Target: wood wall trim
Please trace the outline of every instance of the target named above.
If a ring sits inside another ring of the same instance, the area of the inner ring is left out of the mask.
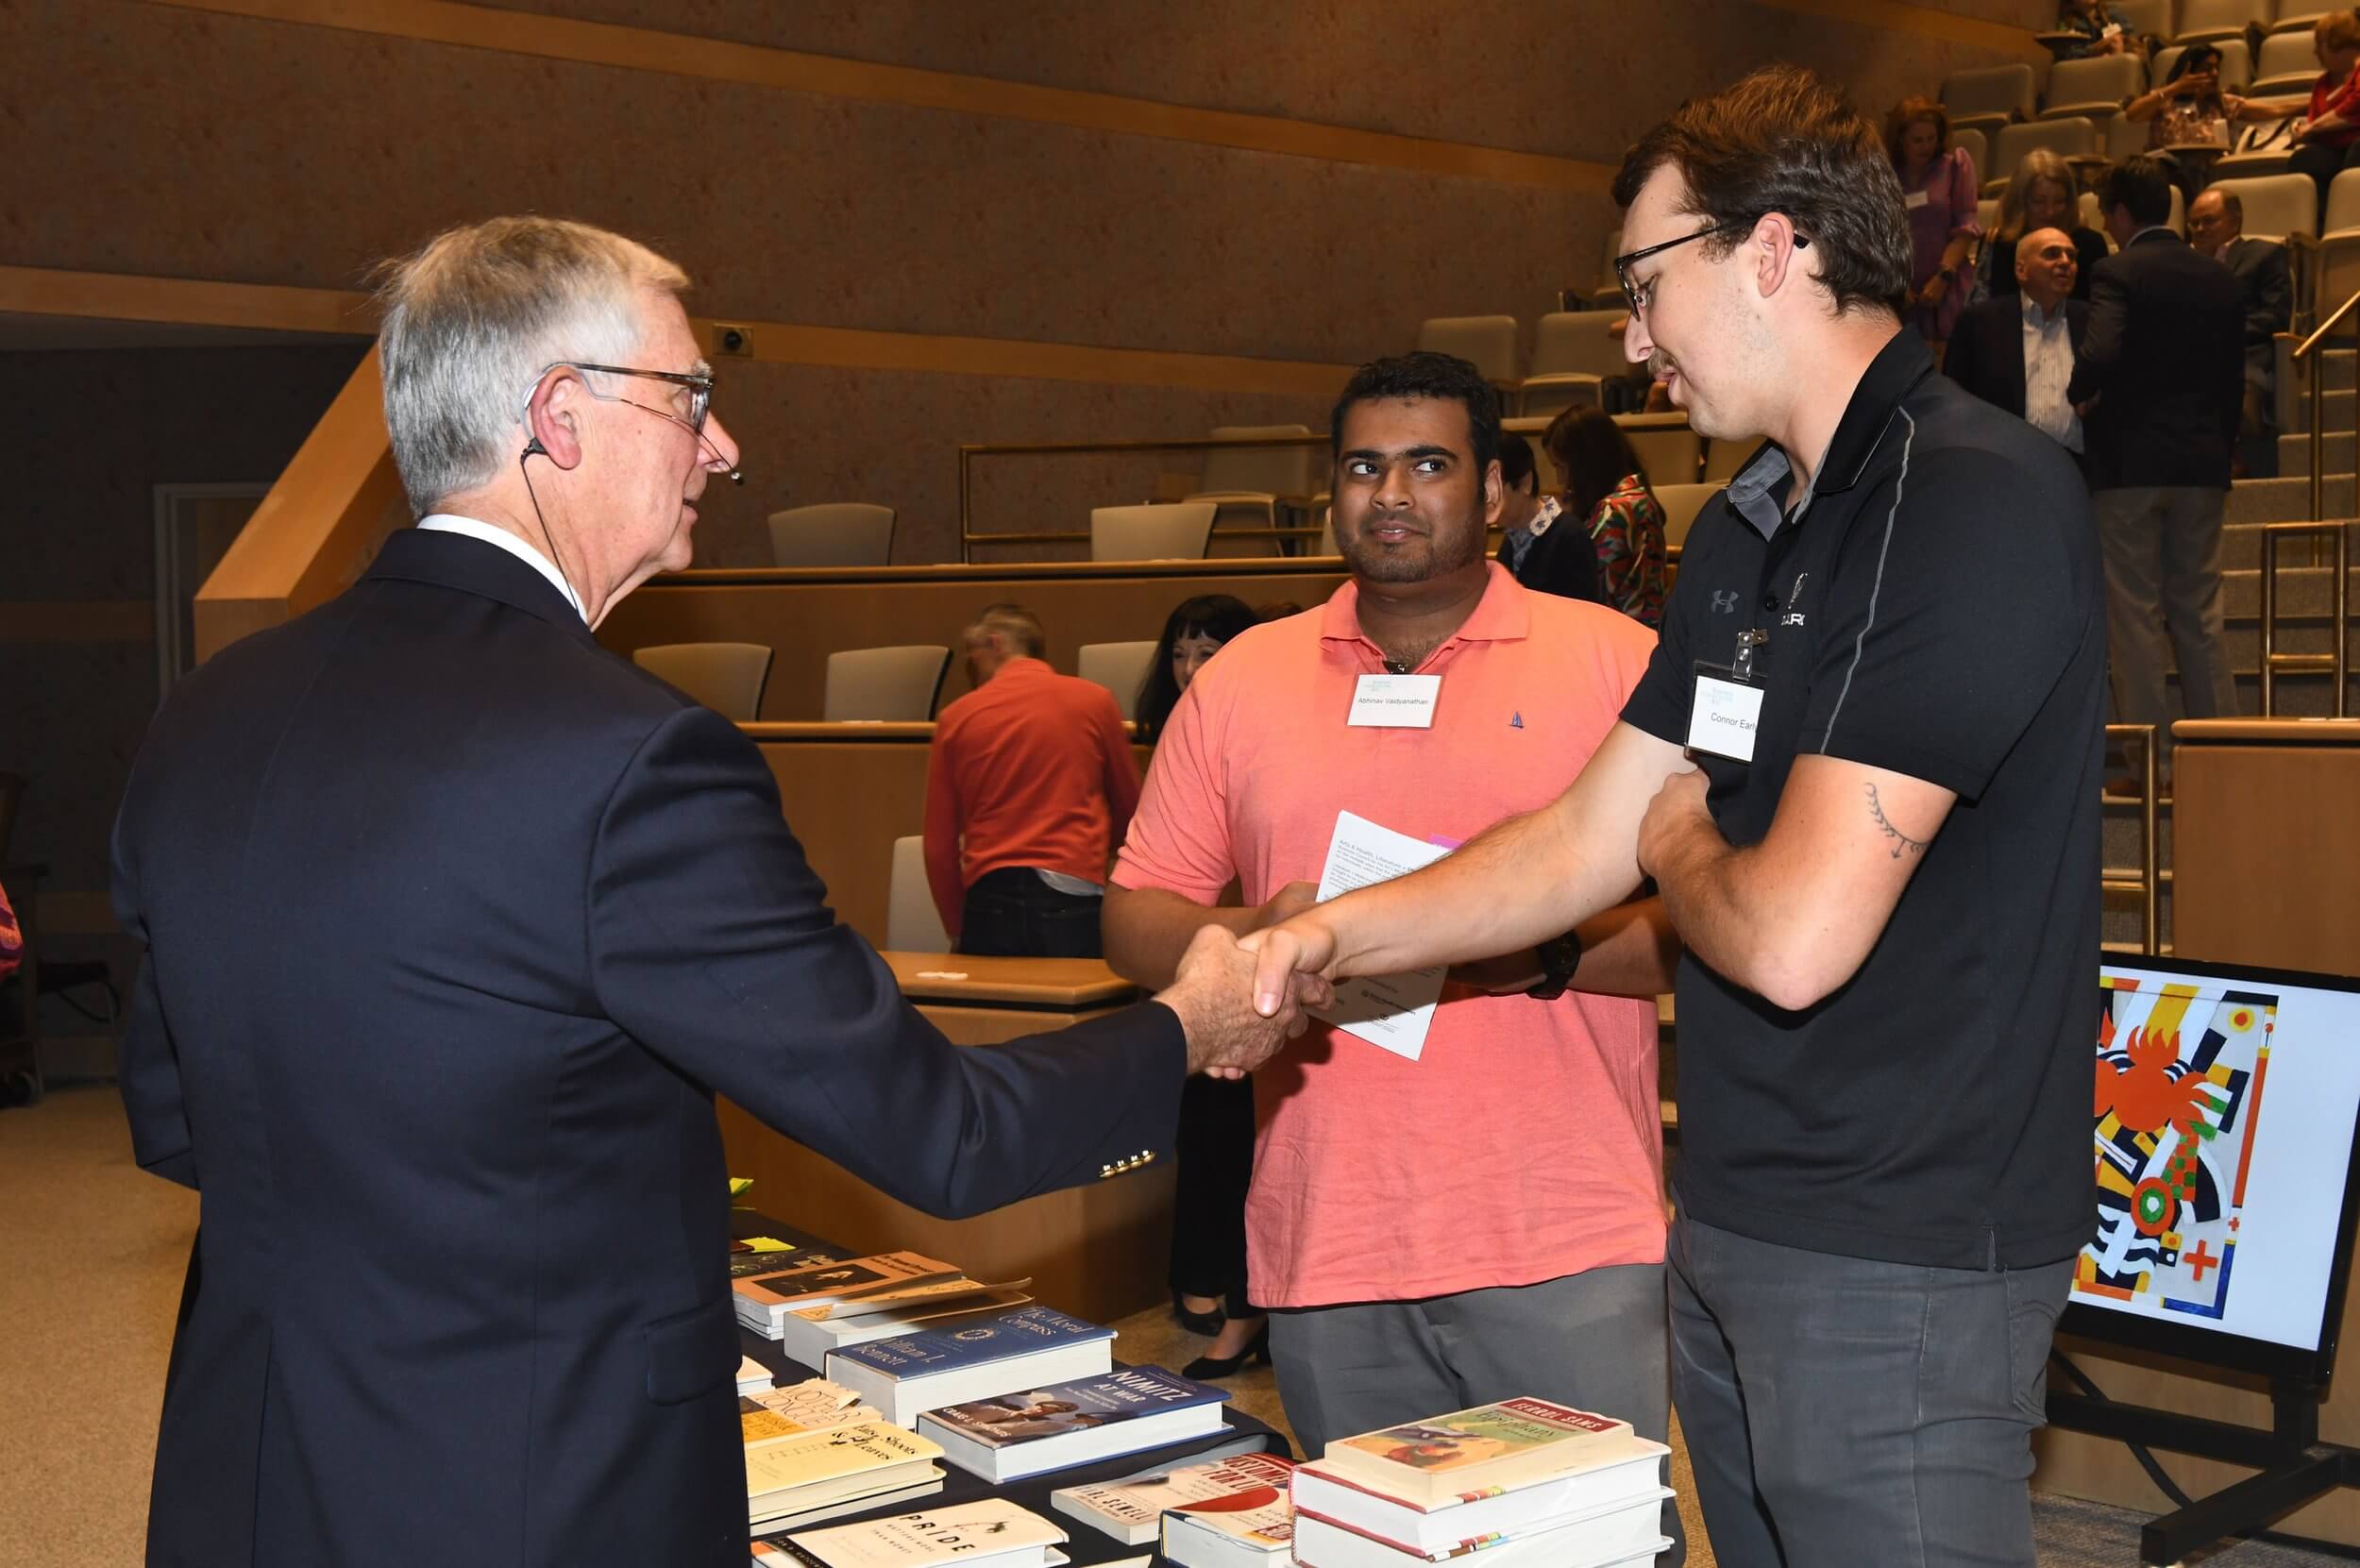
[[[368,295],[348,291],[0,265],[0,312],[113,320],[181,324],[253,329],[372,335],[378,328]]]
[[[1758,4],[1783,10],[1942,41],[1991,48],[2032,59],[2048,59],[2047,51],[2027,28],[1956,13],[1909,0],[1754,0]]]
[[[152,644],[155,637],[154,604],[148,599],[0,602],[0,643],[121,643]]]
[[[1182,106],[1094,92],[1048,87],[456,3],[452,0],[153,0],[157,3],[218,14],[314,25],[622,69],[661,73],[862,101],[1049,124],[1097,132],[1137,136],[1605,195],[1616,171],[1604,163],[1241,112]]]

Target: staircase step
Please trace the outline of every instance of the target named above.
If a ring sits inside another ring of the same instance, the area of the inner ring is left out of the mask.
[[[2232,525],[2275,521],[2307,520],[2312,516],[2307,464],[2301,473],[2287,477],[2244,480],[2234,482],[2225,509],[2225,520]],[[2322,487],[2322,506],[2327,516],[2350,514],[2355,511],[2352,474],[2330,471]]]

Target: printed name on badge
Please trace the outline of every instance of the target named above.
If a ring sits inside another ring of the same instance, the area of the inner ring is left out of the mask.
[[[1686,745],[1691,750],[1748,763],[1752,760],[1758,722],[1763,697],[1763,689],[1698,672],[1695,684]]]
[[[1350,726],[1431,729],[1441,679],[1439,675],[1362,674],[1357,680],[1348,720]]]

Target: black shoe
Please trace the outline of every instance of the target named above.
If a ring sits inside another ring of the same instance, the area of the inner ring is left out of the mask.
[[[1192,1311],[1185,1307],[1182,1300],[1183,1292],[1175,1291],[1172,1298],[1172,1316],[1180,1325],[1193,1333],[1208,1337],[1218,1336],[1226,1320],[1224,1311],[1219,1307],[1208,1312]]]
[[[1233,1374],[1250,1360],[1270,1365],[1269,1330],[1266,1323],[1245,1348],[1237,1356],[1225,1358],[1199,1357],[1183,1369],[1183,1376],[1194,1380],[1217,1380]]]

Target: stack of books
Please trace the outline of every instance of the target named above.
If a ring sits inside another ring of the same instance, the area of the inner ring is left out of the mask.
[[[1305,1568],[1411,1568],[1480,1550],[1484,1568],[1544,1565],[1548,1568],[1591,1568],[1646,1563],[1671,1543],[1660,1532],[1665,1446],[1636,1436],[1628,1423],[1534,1398],[1520,1398],[1329,1442],[1323,1457],[1297,1468],[1292,1478],[1295,1560]]]
[[[1292,1462],[1259,1450],[1260,1438],[1247,1436],[1182,1460],[1169,1461],[1115,1480],[1065,1488],[1052,1492],[1052,1507],[1129,1545],[1150,1544],[1158,1542],[1165,1510],[1219,1499],[1239,1510],[1286,1500]]]
[[[769,1271],[733,1277],[731,1285],[739,1325],[775,1340],[780,1338],[780,1319],[799,1308],[828,1307],[846,1301],[887,1297],[913,1288],[963,1277],[960,1269],[913,1253],[902,1252],[845,1259],[822,1258],[799,1260]]]
[[[1066,1532],[1049,1520],[1004,1500],[988,1499],[922,1512],[793,1534],[781,1541],[757,1543],[751,1562],[768,1568],[928,1568],[954,1562],[983,1568],[1046,1568],[1068,1560],[1056,1548],[1069,1540]]]
[[[1222,1428],[1223,1390],[1180,1377],[1157,1366],[1116,1369],[1101,1375],[940,1408],[919,1417],[918,1430],[940,1444],[951,1462],[990,1482],[1001,1483],[1204,1437]]]
[[[940,1492],[943,1482],[939,1445],[902,1427],[873,1421],[754,1440],[744,1443],[750,1529],[758,1534],[773,1532]]]
[[[910,1425],[920,1413],[956,1404],[1110,1372],[1113,1331],[1039,1306],[1027,1306],[902,1335],[876,1339],[828,1353],[823,1369],[828,1379],[851,1389],[895,1422]]]
[[[785,1389],[770,1389],[739,1397],[743,1442],[751,1442],[828,1428],[884,1420],[881,1412],[859,1402],[855,1393],[817,1377]]]
[[[1287,1483],[1294,1466],[1267,1456],[1239,1456],[1226,1461],[1204,1495],[1166,1504],[1161,1517],[1160,1548],[1164,1560],[1182,1568],[1278,1568],[1295,1563],[1295,1517]]]

